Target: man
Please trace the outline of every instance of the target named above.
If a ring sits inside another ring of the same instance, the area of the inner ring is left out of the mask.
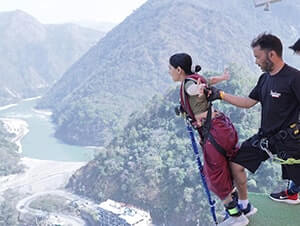
[[[258,133],[244,142],[241,146],[240,150],[237,155],[233,160],[233,172],[239,172],[234,176],[240,191],[246,191],[244,168],[246,168],[253,173],[257,170],[261,163],[276,154],[281,159],[283,163],[287,163],[287,159],[294,164],[282,164],[282,178],[287,179],[292,181],[291,186],[287,190],[277,193],[270,194],[270,198],[275,201],[284,202],[291,204],[296,204],[300,203],[298,196],[300,189],[300,126],[300,71],[285,64],[282,58],[282,45],[280,39],[271,34],[263,33],[253,40],[251,44],[256,61],[256,63],[264,72],[260,77],[256,85],[250,93],[248,97],[242,97],[231,95],[213,87],[210,96],[211,100],[221,99],[229,103],[242,108],[250,108],[259,102],[261,103],[261,126]]]
[[[298,39],[293,45],[288,48],[290,48],[295,52],[293,53],[300,55],[300,39]]]

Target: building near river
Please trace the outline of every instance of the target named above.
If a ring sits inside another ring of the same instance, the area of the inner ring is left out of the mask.
[[[151,218],[150,213],[132,206],[123,203],[117,202],[109,199],[100,204],[98,210],[98,219],[101,226],[148,226],[152,225],[152,221]]]

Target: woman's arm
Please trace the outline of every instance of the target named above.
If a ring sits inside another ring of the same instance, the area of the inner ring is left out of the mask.
[[[230,74],[227,68],[226,68],[223,73],[222,75],[218,76],[214,76],[210,78],[209,79],[209,84],[212,85],[213,85],[226,80],[229,80],[230,76]]]

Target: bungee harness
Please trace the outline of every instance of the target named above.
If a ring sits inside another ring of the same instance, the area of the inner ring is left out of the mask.
[[[278,157],[278,152],[276,157],[270,150],[270,142],[273,143],[273,147],[276,142],[280,142],[284,141],[289,135],[292,139],[299,140],[300,142],[300,119],[298,123],[292,123],[287,129],[283,130],[281,130],[274,135],[268,138],[266,137],[262,138],[256,142],[259,143],[259,147],[259,148],[267,153],[270,158],[272,162],[283,165],[289,165],[300,164],[300,159],[290,158],[282,158]],[[253,144],[257,146],[258,144]],[[300,113],[299,116],[300,118]]]
[[[201,76],[197,74],[187,76],[183,82],[182,82],[180,90],[180,100],[181,110],[185,112],[188,119],[192,127],[199,132],[202,141],[200,145],[204,145],[208,139],[211,142],[218,152],[222,154],[224,157],[228,159],[226,155],[226,150],[220,145],[216,142],[215,138],[211,135],[210,131],[211,127],[212,107],[212,103],[208,101],[208,106],[206,119],[203,126],[199,127],[196,123],[196,120],[193,112],[189,103],[188,96],[184,90],[184,86],[187,81],[192,81],[197,84],[197,80],[200,78],[201,83],[207,83],[205,79]]]

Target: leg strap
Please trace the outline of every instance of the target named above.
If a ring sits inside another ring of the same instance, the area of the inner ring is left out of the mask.
[[[225,205],[226,210],[229,215],[232,216],[240,216],[242,213],[237,204],[236,200],[232,200],[231,202]]]

